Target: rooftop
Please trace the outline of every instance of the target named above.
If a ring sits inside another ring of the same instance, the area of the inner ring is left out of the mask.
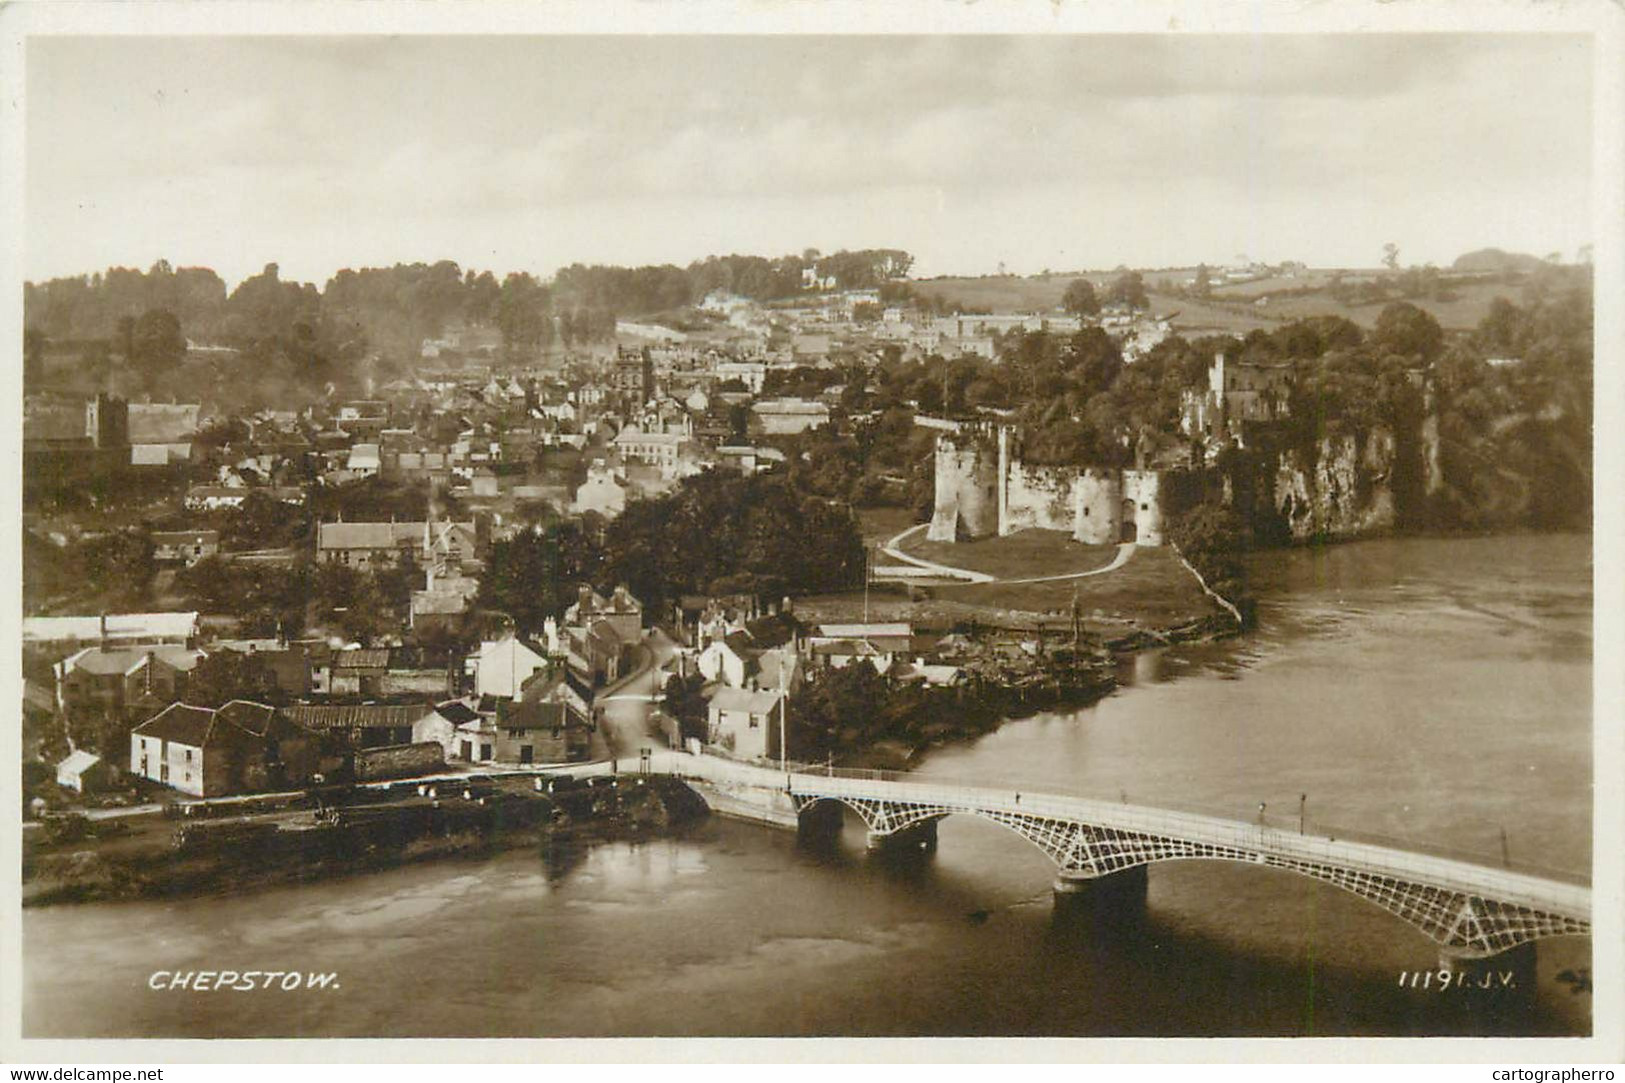
[[[728,711],[743,711],[753,714],[766,714],[776,708],[781,698],[781,693],[776,690],[753,691],[725,686],[721,686],[712,693],[709,704],[716,709]]]
[[[105,616],[30,617],[23,620],[23,640],[25,644],[68,641],[88,641],[100,638],[103,634],[102,623],[105,618],[107,638],[113,639],[135,639],[148,638],[189,639],[196,633],[198,612],[190,612],[109,614]]]

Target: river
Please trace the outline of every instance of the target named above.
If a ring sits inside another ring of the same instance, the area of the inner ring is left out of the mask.
[[[1290,874],[1216,862],[1168,862],[1152,867],[1146,917],[1138,927],[1107,934],[1055,915],[1049,861],[1019,838],[987,822],[952,817],[941,824],[939,851],[923,862],[869,858],[855,820],[835,851],[805,851],[787,834],[713,818],[674,838],[429,864],[237,896],[49,908],[25,913],[24,1035],[39,1037],[809,1035],[1369,1035],[1590,1033],[1590,996],[1557,975],[1590,967],[1588,939],[1543,940],[1534,1003],[1476,992],[1400,988],[1399,973],[1437,966],[1437,950],[1410,927],[1351,895]],[[1477,853],[1511,861],[1586,873],[1591,837],[1591,552],[1589,536],[1386,540],[1259,555],[1252,571],[1261,606],[1257,631],[1233,640],[1147,652],[1124,664],[1122,688],[1093,707],[1011,722],[984,739],[931,753],[920,773],[1200,808],[1294,825],[1301,809],[1311,822]],[[203,993],[147,988],[155,970],[298,970],[336,973],[336,988]]]

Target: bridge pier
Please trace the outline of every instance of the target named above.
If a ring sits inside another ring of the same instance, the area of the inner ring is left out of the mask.
[[[1495,955],[1476,957],[1466,955],[1455,949],[1441,948],[1439,956],[1438,970],[1452,974],[1450,988],[1496,994],[1511,1000],[1527,1001],[1533,999],[1536,993],[1538,976],[1536,942],[1529,941]]]
[[[816,801],[801,810],[797,822],[798,842],[815,845],[832,845],[840,836],[843,824],[842,804],[834,801]]]
[[[938,820],[931,819],[917,822],[899,830],[885,833],[871,830],[866,835],[867,848],[872,852],[898,852],[921,851],[927,853],[935,853],[938,843]]]
[[[1054,881],[1054,899],[1057,912],[1085,914],[1098,919],[1137,920],[1144,912],[1148,891],[1148,866],[1139,865],[1115,873],[1100,875],[1063,870]]]

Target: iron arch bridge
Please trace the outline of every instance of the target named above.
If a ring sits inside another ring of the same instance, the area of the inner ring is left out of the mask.
[[[757,782],[789,796],[799,815],[821,802],[835,801],[857,812],[874,837],[885,838],[955,814],[975,816],[1004,826],[1039,848],[1055,863],[1062,877],[1089,880],[1163,861],[1198,859],[1235,861],[1289,871],[1339,887],[1392,913],[1458,958],[1486,958],[1544,937],[1591,934],[1591,892],[1588,886],[1361,842],[1310,835],[1197,814],[1071,797],[885,778],[853,777],[858,772],[775,771],[730,764],[725,770],[732,781],[741,783],[740,768],[757,776]]]

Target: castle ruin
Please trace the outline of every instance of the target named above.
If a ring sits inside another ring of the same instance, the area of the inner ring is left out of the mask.
[[[1163,545],[1168,519],[1189,504],[1200,480],[1187,472],[1027,464],[1021,460],[1018,436],[1009,426],[976,425],[940,435],[935,451],[935,503],[928,538],[948,542],[1003,535],[1030,528],[1066,531],[1077,541],[1098,546],[1128,542],[1151,546]]]

